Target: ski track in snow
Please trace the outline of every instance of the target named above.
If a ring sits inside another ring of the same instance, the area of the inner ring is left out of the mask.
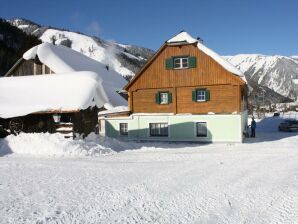
[[[118,153],[92,158],[88,157],[84,158],[39,158],[21,155],[12,155],[0,157],[0,223],[236,223],[298,223],[298,152],[297,148],[298,138],[298,133],[279,133],[275,132],[262,134],[257,132],[259,139],[249,139],[243,144],[212,144],[208,145],[186,144],[158,144],[158,147],[149,147],[150,143],[140,144],[138,150],[129,150]],[[257,142],[262,136],[269,141]],[[280,137],[279,141],[271,137]]]

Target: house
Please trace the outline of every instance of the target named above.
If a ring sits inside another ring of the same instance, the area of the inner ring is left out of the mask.
[[[77,133],[86,135],[95,130],[98,123],[98,111],[107,109],[111,109],[116,106],[126,105],[127,101],[117,93],[126,83],[121,75],[110,69],[106,69],[105,65],[64,46],[57,46],[47,43],[43,43],[25,52],[23,56],[8,72],[5,77],[0,78],[0,124],[14,132],[59,132],[68,136],[72,136]]]
[[[128,93],[128,106],[129,116],[112,116],[102,111],[100,120],[105,123],[105,135],[122,139],[134,140],[179,141],[222,142],[242,142],[247,124],[247,83],[244,74],[202,43],[185,32],[181,32],[163,44],[156,53],[141,70],[124,88]]]

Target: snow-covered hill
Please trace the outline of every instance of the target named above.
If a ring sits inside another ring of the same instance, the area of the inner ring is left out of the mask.
[[[153,54],[154,52],[149,49],[132,45],[126,45],[104,40],[97,37],[92,37],[84,34],[73,32],[67,31],[60,29],[43,26],[40,25],[28,20],[16,18],[8,21],[15,26],[22,30],[28,34],[34,35],[39,37],[42,42],[47,42],[54,43],[57,45],[64,45],[84,54],[89,57],[106,64],[119,73],[125,77],[130,77],[135,75],[135,74]]]
[[[155,52],[146,48],[130,45],[121,44],[110,41],[107,41],[97,37],[93,37],[80,33],[67,31],[61,29],[43,26],[28,20],[16,18],[8,21],[13,25],[27,33],[37,36],[44,42],[50,42],[59,45],[65,45],[94,59],[106,64],[125,77],[131,77],[135,75],[145,63]],[[298,80],[298,56],[287,57],[285,56],[270,56],[254,54],[240,54],[233,56],[224,56],[227,60],[241,70],[245,75],[250,85],[254,90],[251,99],[254,99],[254,96],[264,95],[268,103],[286,102],[290,99],[296,99],[298,95],[297,84],[295,87],[294,80]]]
[[[289,97],[293,99],[297,98],[297,90],[293,81],[293,79],[298,79],[298,57],[274,56],[270,56],[254,54],[240,54],[233,56],[224,56],[228,61],[244,72],[247,80],[254,85],[258,85],[266,87],[282,95],[282,96]]]

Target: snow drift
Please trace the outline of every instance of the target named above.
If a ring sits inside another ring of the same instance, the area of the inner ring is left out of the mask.
[[[129,143],[121,142],[117,140],[108,138],[100,137],[92,133],[88,135],[85,139],[78,138],[74,140],[72,139],[66,139],[63,135],[56,133],[57,134],[41,133],[22,133],[16,136],[10,135],[0,141],[0,155],[12,153],[17,154],[26,154],[41,157],[39,156],[54,157],[73,157],[90,156],[94,157],[102,155],[111,154],[124,148],[126,148]]]

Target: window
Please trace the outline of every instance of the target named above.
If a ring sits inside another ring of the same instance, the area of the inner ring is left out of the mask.
[[[150,136],[152,136],[167,137],[168,135],[168,123],[151,123],[149,124],[150,132]]]
[[[168,93],[160,93],[160,104],[168,104]]]
[[[205,122],[197,122],[196,125],[196,133],[197,137],[207,137],[207,123]]]
[[[190,56],[173,56],[175,57],[167,58],[165,61],[165,68],[168,69],[183,69],[192,68],[196,68],[197,61],[196,57]]]
[[[206,89],[195,89],[197,90],[193,90],[192,95],[192,101],[195,102],[203,102],[210,101],[210,91]]]
[[[197,90],[196,93],[196,97],[197,101],[200,101],[198,102],[202,101],[206,101],[206,91],[204,90]]]
[[[121,123],[119,124],[120,136],[128,136],[128,123]]]
[[[169,92],[157,92],[155,96],[156,99],[155,100],[157,104],[167,104],[172,103],[172,94]]]
[[[178,69],[187,68],[189,67],[189,58],[187,57],[183,57],[185,58],[174,58],[174,69]]]

